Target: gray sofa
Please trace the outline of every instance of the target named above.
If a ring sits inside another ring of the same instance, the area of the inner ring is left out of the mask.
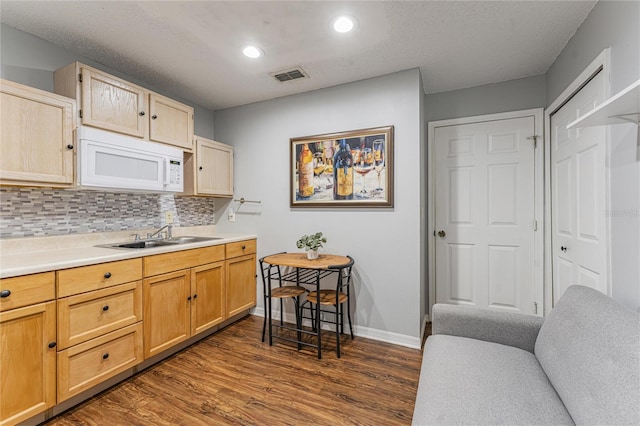
[[[433,311],[433,335],[426,340],[413,419],[413,425],[477,424],[482,425],[505,424],[549,425],[564,424],[617,425],[631,424],[640,426],[640,317],[638,313],[621,306],[606,296],[587,287],[571,286],[564,294],[546,319],[526,315],[506,313],[452,305],[435,305]]]

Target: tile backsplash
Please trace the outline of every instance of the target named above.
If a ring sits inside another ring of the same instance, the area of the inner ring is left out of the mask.
[[[171,194],[149,194],[85,191],[61,190],[34,188],[8,188],[0,188],[0,238],[13,238],[60,235],[142,229],[164,226],[164,212],[171,211],[174,217],[174,225],[179,226],[215,225],[215,206],[213,198],[191,197],[182,197]]]

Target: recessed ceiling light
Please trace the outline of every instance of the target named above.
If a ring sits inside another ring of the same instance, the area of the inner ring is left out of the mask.
[[[340,33],[345,33],[350,31],[354,28],[355,24],[355,19],[351,17],[347,16],[341,16],[336,19],[333,24],[334,30]]]
[[[243,49],[243,54],[248,57],[251,58],[257,58],[263,55],[263,54],[262,50],[257,47],[253,46],[248,46]]]

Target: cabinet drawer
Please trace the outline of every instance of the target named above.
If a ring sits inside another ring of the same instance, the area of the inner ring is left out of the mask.
[[[252,239],[233,243],[226,244],[226,259],[231,258],[256,253],[256,240]]]
[[[218,245],[201,248],[144,257],[143,264],[144,276],[147,277],[197,266],[205,264],[224,260],[225,256],[225,250],[224,245]]]
[[[142,322],[132,325],[62,351],[58,352],[58,403],[86,390],[138,364],[143,360],[142,331]]]
[[[138,281],[57,300],[58,314],[58,348],[64,349],[126,326],[130,325],[142,320],[142,281]]]
[[[57,271],[57,275],[58,297],[64,297],[86,292],[105,288],[142,279],[142,258],[126,260],[106,263]]]
[[[3,311],[51,300],[55,299],[55,276],[54,272],[36,274],[9,278],[0,280],[0,311]]]

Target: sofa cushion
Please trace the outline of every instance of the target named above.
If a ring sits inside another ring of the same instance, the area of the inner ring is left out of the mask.
[[[433,335],[428,338],[425,345],[419,385],[413,417],[413,425],[450,424],[574,424],[564,406],[532,353],[514,347],[457,336]]]
[[[582,286],[572,286],[567,289],[543,324],[536,342],[535,355],[576,423],[606,425],[640,424],[640,315],[619,305],[608,297],[592,289]]]

